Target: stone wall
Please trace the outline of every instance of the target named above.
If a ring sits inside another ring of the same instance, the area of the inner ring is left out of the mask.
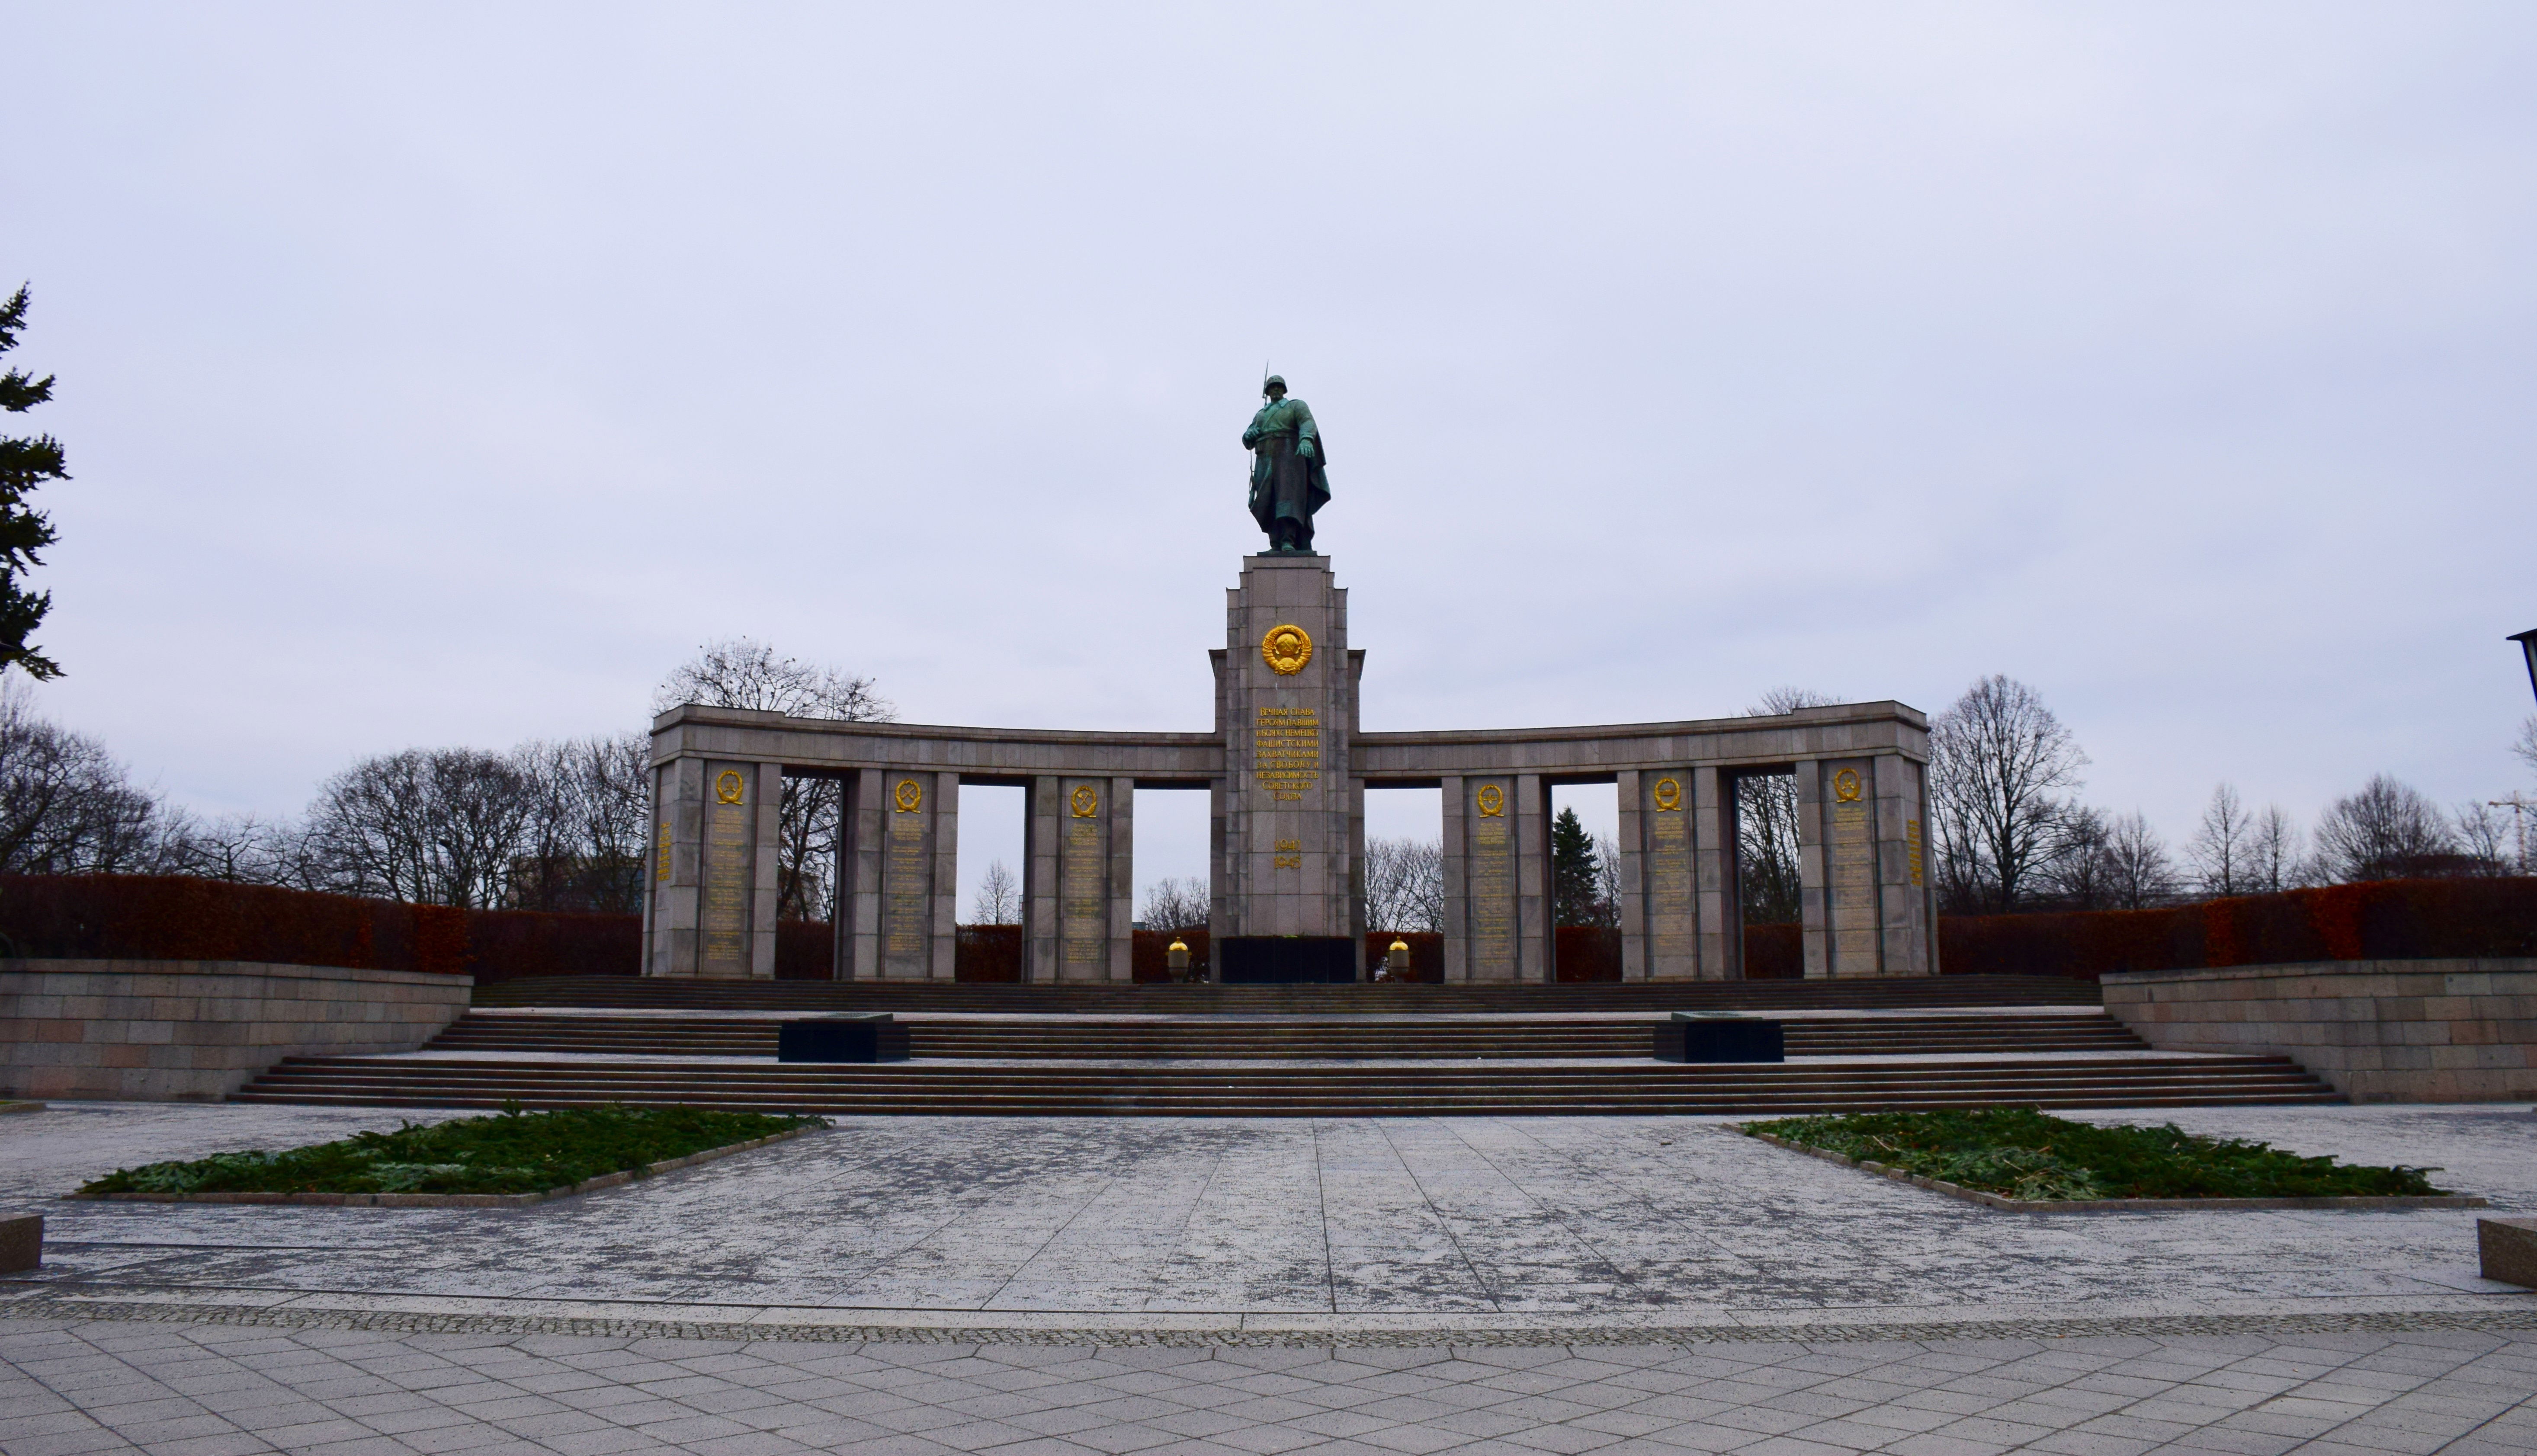
[[[2537,1100],[2537,958],[2343,962],[2106,974],[2101,981],[2107,1009],[2160,1050],[2285,1053],[2356,1102],[2460,1102]]]
[[[473,981],[465,976],[230,962],[11,960],[0,964],[0,1095],[28,1098],[90,1098],[162,1101],[219,1101],[285,1056],[398,1051],[417,1048],[465,1012]]]

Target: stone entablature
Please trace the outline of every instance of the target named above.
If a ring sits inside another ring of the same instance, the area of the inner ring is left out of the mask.
[[[1040,982],[1129,979],[1135,791],[1140,787],[1210,790],[1214,935],[1362,935],[1363,794],[1368,788],[1442,789],[1449,981],[1548,981],[1555,973],[1549,903],[1549,790],[1563,784],[1613,783],[1619,791],[1624,978],[1732,980],[1741,968],[1732,788],[1739,773],[1793,773],[1798,787],[1804,956],[1807,976],[1928,975],[1937,971],[1932,895],[1924,865],[1925,716],[1895,701],[1800,710],[1788,715],[1567,728],[1370,733],[1358,729],[1364,652],[1348,647],[1345,599],[1323,556],[1254,556],[1227,600],[1227,647],[1213,653],[1216,729],[1208,733],[1079,732],[833,722],[688,705],[660,715],[653,727],[658,845],[646,918],[645,974],[771,977],[774,963],[776,801],[785,775],[836,777],[846,785],[836,921],[841,979],[951,979],[958,793],[961,784],[1025,787],[1025,979]]]

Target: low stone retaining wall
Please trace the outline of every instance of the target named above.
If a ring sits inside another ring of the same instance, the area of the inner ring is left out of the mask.
[[[399,1051],[418,1048],[466,1011],[473,981],[465,976],[251,963],[79,960],[0,960],[0,1096],[172,1101],[220,1101],[286,1056]]]
[[[2115,973],[2101,978],[2105,1008],[2158,1049],[2287,1054],[2355,1102],[2464,1102],[2537,1099],[2537,958],[2351,962]]]

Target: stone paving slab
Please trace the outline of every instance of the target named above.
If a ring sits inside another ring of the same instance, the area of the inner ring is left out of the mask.
[[[1703,1319],[1845,1322],[1860,1311],[2139,1307],[2168,1312],[2396,1309],[2529,1308],[2537,1294],[2479,1278],[2473,1211],[2028,1215],[1999,1212],[1765,1146],[1706,1117],[1293,1119],[841,1118],[832,1131],[570,1202],[518,1210],[404,1210],[65,1203],[49,1197],[115,1167],[247,1146],[288,1146],[399,1122],[394,1112],[275,1107],[81,1104],[0,1122],[0,1200],[48,1213],[47,1267],[0,1289],[196,1291],[213,1303],[313,1295],[847,1310],[885,1314],[1315,1317],[1345,1320]],[[2307,1108],[2163,1110],[2135,1115],[2364,1162],[2441,1164],[2443,1185],[2486,1194],[2500,1213],[2537,1211],[2537,1121],[2515,1108]]]
[[[2442,1332],[1503,1347],[1442,1344],[1389,1348],[833,1343],[464,1331],[423,1332],[0,1318],[0,1448],[19,1456],[97,1451],[401,1453],[470,1451],[775,1453],[836,1450],[886,1456],[1245,1453],[1331,1456],[1748,1453],[1757,1456],[1864,1452],[1973,1456],[1995,1452],[2436,1452],[2487,1456],[2537,1450],[2537,1334]]]

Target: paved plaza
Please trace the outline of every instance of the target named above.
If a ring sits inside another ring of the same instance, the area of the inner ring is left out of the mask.
[[[524,1210],[374,1210],[58,1202],[54,1195],[116,1166],[394,1126],[397,1113],[281,1107],[81,1104],[0,1120],[0,1205],[47,1214],[45,1269],[0,1282],[0,1451],[1750,1451],[2537,1450],[2537,1295],[2477,1278],[2473,1211],[2008,1215],[1755,1143],[1714,1118],[1087,1119],[846,1118],[811,1137],[630,1186]],[[2170,1109],[2091,1118],[2169,1121],[2357,1161],[2440,1165],[2442,1185],[2489,1196],[2498,1212],[2537,1212],[2537,1122],[2522,1106]]]

